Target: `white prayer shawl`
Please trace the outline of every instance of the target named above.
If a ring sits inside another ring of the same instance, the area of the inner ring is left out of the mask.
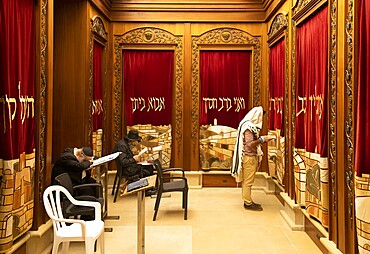
[[[259,135],[259,132],[262,127],[263,113],[263,108],[260,106],[251,109],[242,120],[239,124],[237,131],[236,141],[234,149],[232,164],[231,171],[231,175],[235,178],[236,182],[242,182],[242,175],[241,171],[242,167],[243,147],[244,131],[249,130],[257,136],[258,139]],[[260,143],[257,147],[257,155],[259,156],[259,160],[262,159],[263,152],[262,151]]]

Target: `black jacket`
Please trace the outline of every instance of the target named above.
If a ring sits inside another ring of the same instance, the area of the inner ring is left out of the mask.
[[[128,142],[125,138],[118,141],[113,149],[113,153],[117,152],[121,152],[121,154],[117,157],[116,161],[118,169],[118,170],[121,169],[124,176],[131,176],[136,175],[140,173],[140,167],[136,162],[134,158],[134,155],[131,150]]]
[[[66,148],[64,151],[57,160],[54,165],[52,171],[52,179],[51,179],[53,184],[56,184],[55,179],[55,177],[63,173],[67,173],[70,175],[73,185],[77,185],[82,183],[82,173],[85,169],[89,168],[92,163],[93,162],[87,161],[79,162],[77,158],[74,154],[74,149],[72,148]],[[85,177],[90,177],[90,176],[87,171],[87,176]]]

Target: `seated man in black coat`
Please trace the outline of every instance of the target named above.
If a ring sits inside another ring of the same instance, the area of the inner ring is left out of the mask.
[[[91,173],[89,169],[92,164],[93,157],[93,153],[91,147],[85,147],[81,148],[66,148],[64,151],[56,161],[53,167],[52,172],[52,184],[57,184],[55,177],[63,173],[68,173],[74,186],[87,183],[95,183],[96,181],[91,177]]]
[[[116,160],[118,166],[122,168],[122,175],[126,177],[130,181],[134,181],[140,178],[148,176],[152,174],[152,172],[136,163],[140,161],[140,156],[133,154],[132,149],[138,146],[138,144],[141,140],[137,130],[130,130],[128,134],[122,139],[117,142],[113,150],[113,153],[118,152],[122,152]]]

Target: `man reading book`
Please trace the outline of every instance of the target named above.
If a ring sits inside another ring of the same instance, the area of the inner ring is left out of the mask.
[[[129,182],[135,181],[140,178],[148,176],[152,174],[149,170],[136,163],[140,161],[140,155],[134,155],[133,150],[137,148],[138,144],[142,139],[139,135],[138,130],[130,130],[128,134],[122,139],[117,142],[113,150],[113,153],[118,152],[122,152],[116,159],[118,170],[122,170],[122,175],[127,178]]]

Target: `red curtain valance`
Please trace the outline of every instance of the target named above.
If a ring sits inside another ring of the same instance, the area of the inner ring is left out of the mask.
[[[326,6],[301,26],[297,30],[297,39],[296,60],[297,64],[296,75],[297,88],[296,97],[296,117],[295,148],[303,148],[307,151],[317,153],[324,157],[327,157],[328,124],[327,113],[328,68],[328,12]]]
[[[214,124],[214,119],[217,119],[217,124],[237,128],[239,123],[248,111],[249,85],[250,73],[250,51],[214,51],[200,50],[200,125]]]
[[[167,125],[171,124],[172,102],[172,95],[174,60],[174,51],[166,50],[123,50],[123,57],[124,82],[125,116],[127,127],[138,124]]]

